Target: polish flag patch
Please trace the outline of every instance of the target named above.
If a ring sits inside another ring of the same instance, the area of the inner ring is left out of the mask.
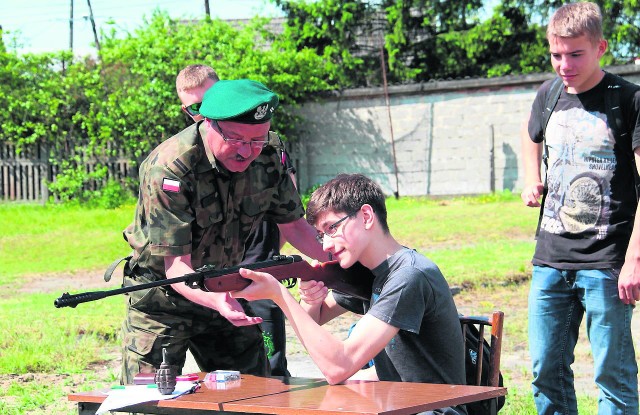
[[[165,178],[163,180],[162,189],[167,192],[179,192],[180,190],[180,182],[176,180]]]

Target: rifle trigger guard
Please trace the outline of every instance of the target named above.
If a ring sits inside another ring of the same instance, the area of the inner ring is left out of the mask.
[[[285,287],[289,289],[295,287],[297,282],[297,279],[295,278],[287,278],[283,280],[281,280],[281,282]]]

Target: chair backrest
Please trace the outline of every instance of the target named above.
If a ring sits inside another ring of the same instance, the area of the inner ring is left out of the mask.
[[[479,386],[499,386],[500,378],[500,366],[504,313],[501,311],[494,311],[490,317],[460,315],[460,321],[463,332],[463,336],[465,343],[465,350],[473,349],[477,351],[475,380],[475,384]],[[489,355],[488,363],[489,367],[488,376],[483,384],[482,379],[484,355],[486,351],[484,345],[486,326],[490,326],[490,339],[486,341],[489,345],[488,351]],[[466,344],[476,339],[472,340],[475,336],[469,336],[467,332],[473,329],[469,326],[474,326],[477,334],[477,344]]]

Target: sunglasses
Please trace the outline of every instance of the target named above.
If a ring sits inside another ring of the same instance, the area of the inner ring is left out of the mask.
[[[182,108],[186,113],[192,117],[194,117],[200,115],[199,111],[202,103],[195,103],[187,106],[183,105]]]

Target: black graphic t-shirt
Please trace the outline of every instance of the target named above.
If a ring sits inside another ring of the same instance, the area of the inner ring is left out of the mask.
[[[533,264],[551,266],[558,269],[581,269],[618,267],[623,263],[633,225],[637,202],[634,184],[634,160],[633,149],[640,146],[640,124],[638,117],[640,106],[640,93],[634,94],[634,88],[624,83],[621,92],[621,105],[630,134],[617,139],[609,126],[605,106],[605,95],[611,74],[606,74],[602,81],[591,90],[578,94],[569,94],[563,91],[545,129],[548,155],[547,192]],[[532,108],[532,114],[529,124],[529,134],[536,143],[543,140],[542,111],[551,82],[546,82],[539,90]]]

